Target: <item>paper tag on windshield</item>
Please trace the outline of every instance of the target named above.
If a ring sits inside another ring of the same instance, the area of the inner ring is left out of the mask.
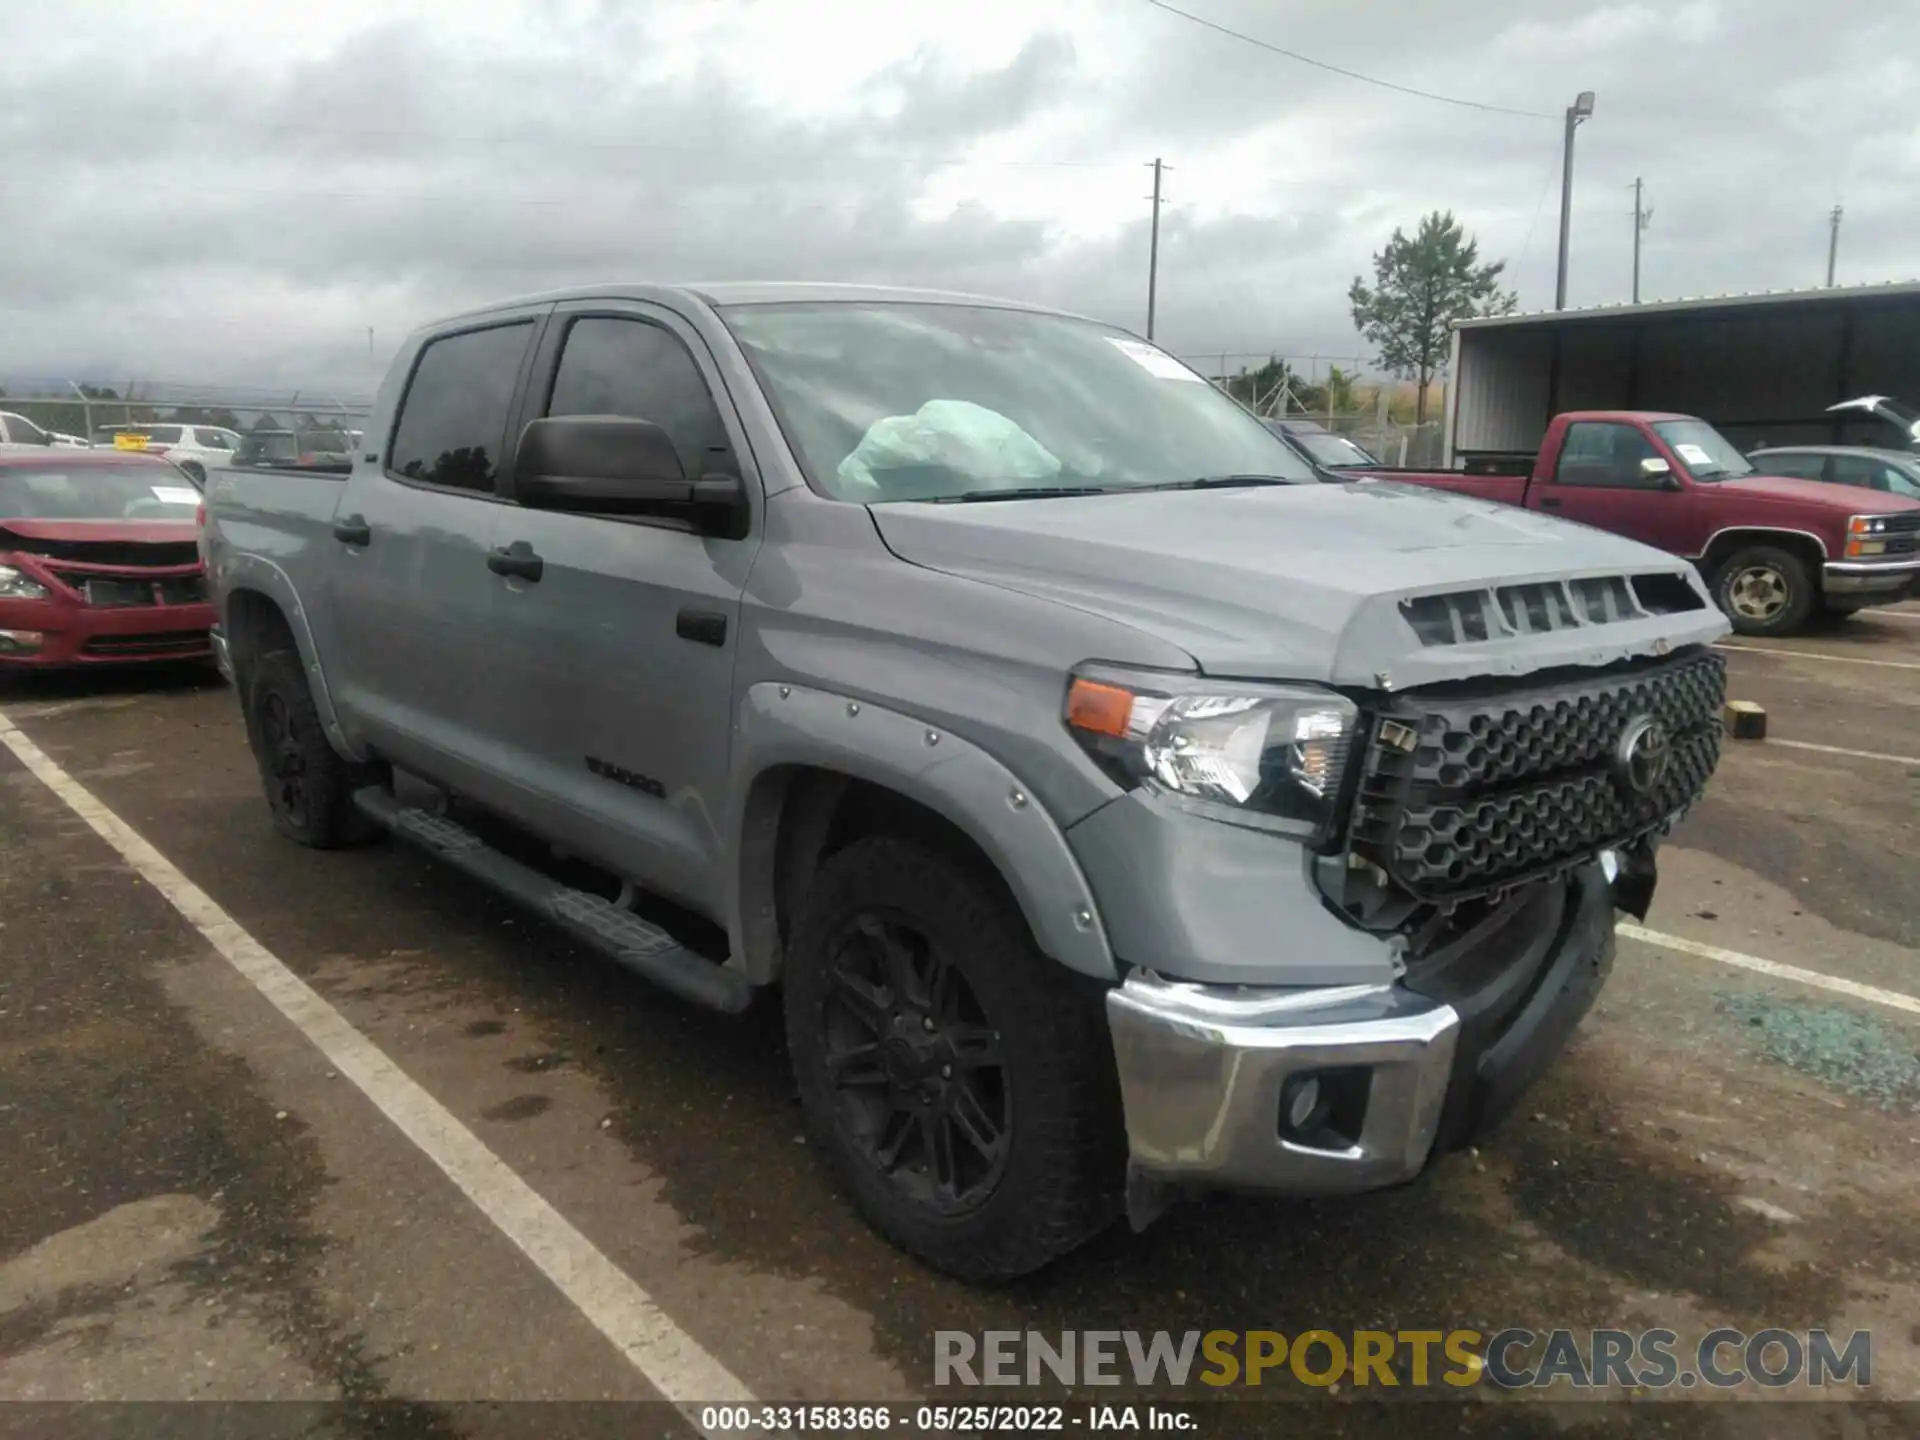
[[[1680,443],[1675,446],[1676,453],[1691,466],[1706,468],[1715,468],[1715,463],[1712,456],[1700,445],[1688,443]]]
[[[1110,343],[1150,373],[1159,378],[1204,383],[1203,378],[1166,353],[1146,343],[1124,338],[1106,337]]]
[[[198,505],[201,499],[200,492],[188,487],[152,486],[150,488],[155,498],[163,503],[179,505]]]

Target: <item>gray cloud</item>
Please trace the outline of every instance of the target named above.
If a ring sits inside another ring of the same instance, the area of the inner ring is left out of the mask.
[[[604,277],[842,277],[1024,295],[1138,326],[1144,317],[1147,157],[1172,163],[1162,231],[1161,340],[1178,351],[1360,354],[1345,311],[1344,288],[1394,228],[1435,207],[1454,209],[1535,307],[1551,296],[1560,124],[1465,111],[1375,89],[1240,44],[1143,5],[1102,4],[1036,24],[999,68],[979,70],[904,33],[890,62],[805,116],[756,91],[724,49],[677,70],[653,67],[659,8],[550,2],[512,43],[405,19],[350,28],[325,42],[258,46],[209,29],[201,41],[173,39],[169,65],[129,66],[73,50],[50,7],[6,7],[0,22],[10,101],[0,119],[9,219],[0,257],[0,374],[76,374],[368,389],[400,332],[440,311],[505,294]],[[1792,0],[1727,0],[1539,6],[1518,0],[1458,0],[1440,25],[1414,0],[1272,6],[1188,0],[1191,9],[1294,48],[1414,86],[1556,114],[1578,88],[1599,91],[1599,114],[1581,131],[1572,295],[1576,304],[1626,298],[1632,177],[1645,175],[1656,211],[1644,265],[1649,297],[1810,284],[1824,273],[1826,209],[1843,200],[1842,278],[1876,280],[1910,272],[1920,155],[1909,16],[1853,0],[1813,9]],[[825,46],[837,22],[832,6],[818,7]],[[930,218],[930,193],[964,197]]]

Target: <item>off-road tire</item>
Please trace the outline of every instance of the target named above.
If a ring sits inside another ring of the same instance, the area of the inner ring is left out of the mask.
[[[783,988],[789,1048],[811,1144],[866,1219],[893,1243],[942,1271],[973,1282],[999,1283],[1032,1272],[1096,1235],[1118,1215],[1123,1200],[1125,1159],[1122,1113],[1100,987],[1040,953],[1021,915],[996,880],[916,840],[874,835],[829,857],[812,881],[792,928]],[[863,1139],[829,1070],[834,1007],[846,1003],[835,972],[851,934],[876,919],[919,930],[928,948],[964,980],[998,1046],[1000,1086],[1010,1117],[998,1176],[965,1213],[944,1212],[930,1197],[915,1197],[883,1169],[884,1138]]]
[[[1760,545],[1741,548],[1727,557],[1715,570],[1711,591],[1720,609],[1726,614],[1738,634],[1758,636],[1778,636],[1794,633],[1806,623],[1818,598],[1818,586],[1805,561],[1794,553],[1774,546]],[[1768,588],[1777,590],[1779,602],[1768,609],[1759,600]]]
[[[364,843],[379,834],[379,826],[352,804],[353,791],[378,779],[375,767],[350,764],[334,751],[327,739],[302,664],[294,651],[277,650],[258,657],[248,669],[244,714],[249,742],[256,758],[275,826],[292,840],[311,848],[328,849]]]

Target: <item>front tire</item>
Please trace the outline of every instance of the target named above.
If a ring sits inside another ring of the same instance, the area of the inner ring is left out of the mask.
[[[248,739],[257,761],[275,825],[284,835],[309,848],[327,849],[362,843],[376,836],[379,827],[353,805],[352,791],[377,779],[370,767],[352,765],[337,754],[327,740],[306,676],[296,653],[280,649],[260,657],[252,667],[244,698]]]
[[[811,1141],[866,1219],[896,1245],[948,1273],[973,1281],[1002,1282],[1036,1270],[1096,1234],[1118,1214],[1125,1175],[1120,1102],[1099,990],[1039,952],[1019,911],[994,880],[916,841],[878,835],[855,842],[823,863],[796,918],[789,947],[784,1000],[789,1048]]]
[[[1733,553],[1716,569],[1713,587],[1714,598],[1740,635],[1775,636],[1793,633],[1805,624],[1817,599],[1815,583],[1804,560],[1787,550],[1765,545],[1747,547]]]

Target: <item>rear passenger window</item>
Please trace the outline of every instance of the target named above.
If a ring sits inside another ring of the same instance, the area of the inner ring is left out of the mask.
[[[403,400],[387,466],[405,477],[427,483],[477,491],[492,491],[500,458],[514,386],[531,329],[529,321],[447,336],[430,342],[422,352]]]
[[[139,431],[152,443],[171,445],[182,443],[182,427],[169,425],[152,425],[143,427]]]
[[[673,442],[688,480],[710,473],[737,473],[724,425],[702,374],[679,339],[663,328],[643,321],[619,318],[585,317],[573,321],[567,333],[547,412],[550,417],[574,415],[616,415],[648,420],[660,426]]]
[[[200,428],[195,431],[198,445],[204,448],[220,450],[230,450],[232,446],[226,435],[219,430]]]

